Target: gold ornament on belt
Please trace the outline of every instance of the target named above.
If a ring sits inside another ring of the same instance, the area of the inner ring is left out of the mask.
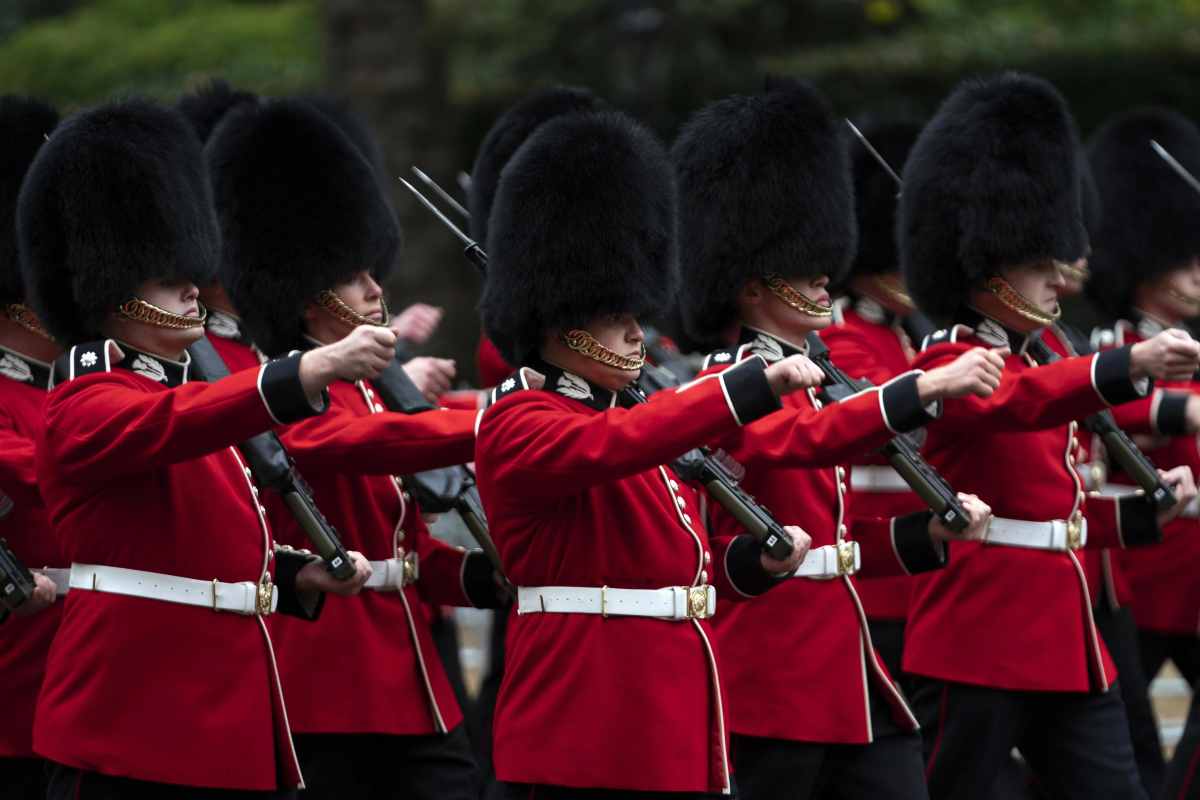
[[[387,327],[389,316],[386,301],[381,296],[382,322],[360,314],[346,304],[338,294],[331,290],[323,290],[318,294],[316,299],[318,304],[321,308],[348,325],[355,327],[362,325],[370,325],[382,327]]]
[[[1055,263],[1065,279],[1078,283],[1085,283],[1090,277],[1090,271],[1086,261],[1080,267],[1061,261],[1055,261]]]
[[[993,293],[1002,304],[1025,319],[1033,322],[1042,327],[1048,326],[1058,319],[1061,314],[1061,309],[1056,302],[1053,312],[1046,313],[1018,292],[1006,280],[996,275],[987,281],[986,286],[987,290]]]
[[[12,303],[4,306],[4,314],[17,325],[34,334],[47,340],[54,341],[52,337],[29,307],[20,303]]]
[[[582,329],[572,329],[560,335],[562,342],[570,349],[596,362],[625,371],[637,371],[643,368],[646,358],[646,352],[644,343],[640,345],[641,351],[639,356],[632,357],[619,354],[600,343],[591,333]]]
[[[815,302],[786,282],[780,275],[767,275],[763,282],[771,292],[784,303],[806,315],[816,317],[828,317],[832,315],[832,304],[824,305]]]
[[[140,298],[135,297],[120,305],[118,309],[119,315],[127,319],[156,327],[171,329],[188,329],[203,326],[207,317],[207,310],[203,304],[198,303],[199,312],[197,316],[188,316],[169,311]]]
[[[910,295],[905,291],[899,278],[894,275],[877,275],[872,277],[872,283],[881,296],[897,307],[910,311],[915,310],[916,306]]]

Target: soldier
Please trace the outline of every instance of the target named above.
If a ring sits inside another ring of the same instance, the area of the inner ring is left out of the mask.
[[[51,577],[35,573],[38,583],[49,582],[49,598],[66,593],[66,563],[52,533],[38,487],[34,461],[35,441],[43,424],[43,406],[49,386],[50,365],[62,351],[27,305],[18,262],[15,222],[16,201],[22,180],[39,147],[58,122],[58,114],[53,107],[31,98],[0,96],[0,129],[6,133],[0,152],[0,394],[0,490],[13,506],[0,524],[0,534],[26,566],[56,568]],[[45,798],[44,776],[45,762],[35,756],[32,746],[34,709],[50,645],[61,616],[62,603],[56,603],[33,615],[37,603],[29,602],[18,610],[21,616],[0,628],[0,683],[6,687],[6,707],[0,725],[0,783],[9,798]]]
[[[909,370],[916,350],[929,325],[904,291],[894,244],[895,210],[900,188],[888,169],[902,165],[921,128],[915,123],[896,121],[865,127],[865,135],[889,166],[885,167],[861,143],[851,142],[850,148],[859,241],[853,264],[841,283],[846,295],[833,305],[833,324],[820,333],[838,366],[854,378],[866,378],[878,386]],[[871,639],[890,674],[900,679],[904,624],[912,582],[909,575],[890,578],[864,578],[855,584],[870,626]],[[889,464],[880,455],[862,454],[850,468],[848,507],[856,517],[890,517],[921,510],[925,505]]]
[[[817,547],[798,571],[769,597],[731,609],[717,621],[720,648],[727,656],[735,768],[741,797],[819,797],[836,786],[850,797],[920,797],[924,793],[919,737],[904,698],[875,653],[855,587],[855,573],[895,576],[941,567],[946,557],[941,540],[950,535],[926,510],[900,517],[863,519],[850,531],[845,467],[839,465],[931,420],[941,398],[965,392],[988,393],[999,378],[996,356],[980,349],[949,368],[925,375],[909,372],[824,411],[814,391],[789,396],[784,411],[749,425],[720,443],[745,469],[744,487],[787,523],[803,526]],[[683,309],[693,334],[703,341],[733,329],[739,345],[710,354],[702,375],[724,374],[750,357],[772,361],[808,351],[808,335],[831,324],[830,277],[841,279],[853,256],[856,234],[851,178],[842,127],[823,97],[804,83],[777,80],[759,95],[729,97],[698,112],[682,130],[672,150],[681,188],[681,239],[685,272]],[[775,695],[761,679],[768,672],[787,685],[808,687],[802,694]],[[976,533],[986,520],[987,507],[964,497]],[[732,519],[716,513],[712,524],[719,541],[730,534]]]
[[[1074,468],[1078,420],[1105,407],[1145,395],[1147,379],[1174,378],[1194,371],[1200,348],[1180,332],[1166,332],[1137,346],[1040,365],[1031,357],[1030,342],[1056,318],[1061,262],[1073,263],[1086,253],[1076,156],[1079,146],[1073,119],[1059,93],[1041,78],[1011,73],[961,83],[922,133],[904,167],[897,242],[906,283],[919,307],[936,320],[955,324],[929,338],[913,366],[931,369],[975,346],[1003,347],[1005,372],[993,397],[946,401],[943,416],[927,429],[926,456],[960,490],[978,492],[995,510],[984,543],[959,542],[946,569],[917,577],[906,636],[904,668],[926,680],[915,696],[927,737],[929,791],[932,798],[985,797],[1016,745],[1052,797],[1143,798],[1111,659],[1095,628],[1087,583],[1075,551],[1082,547],[1133,547],[1160,539],[1160,526],[1196,494],[1189,470],[1174,470],[1164,475],[1180,502],[1161,517],[1148,497],[1108,498],[1085,494]]]
[[[1200,207],[1200,195],[1150,147],[1154,140],[1193,173],[1200,171],[1200,132],[1187,118],[1166,109],[1142,109],[1119,115],[1104,125],[1088,145],[1105,216],[1093,244],[1094,279],[1087,284],[1089,293],[1114,321],[1093,336],[1098,346],[1113,347],[1140,342],[1162,330],[1184,326],[1185,320],[1200,314],[1200,235],[1194,222]],[[1200,675],[1200,642],[1197,638],[1197,621],[1200,617],[1200,595],[1195,578],[1200,561],[1200,527],[1194,504],[1165,528],[1162,546],[1119,554],[1119,569],[1128,583],[1145,677],[1152,678],[1169,658],[1192,685]],[[1149,457],[1161,467],[1183,465],[1200,470],[1200,453],[1195,434],[1200,425],[1200,383],[1193,378],[1159,387],[1173,391],[1116,411],[1126,429],[1150,439]],[[1183,747],[1173,758],[1171,798],[1185,796],[1194,780],[1193,748]],[[1119,494],[1133,491],[1128,476],[1111,474],[1109,489]]]
[[[317,559],[275,551],[263,509],[234,443],[271,426],[325,410],[324,387],[337,378],[374,374],[385,361],[394,336],[367,332],[344,343],[271,362],[214,384],[189,383],[186,346],[203,332],[197,285],[213,279],[219,256],[219,236],[199,144],[181,116],[144,101],[132,100],[96,108],[63,122],[40,151],[23,185],[18,206],[18,234],[23,274],[33,309],[53,336],[71,348],[55,364],[42,435],[37,442],[38,480],[49,518],[71,566],[71,590],[48,660],[34,727],[34,750],[55,763],[49,797],[209,797],[213,789],[231,789],[274,797],[293,796],[299,779],[266,619],[274,610],[312,618],[320,612],[321,590],[355,593],[370,574],[365,561],[355,554],[356,575],[337,583]]]
[[[332,383],[330,411],[282,430],[282,441],[311,485],[316,502],[348,545],[369,555],[375,576],[361,596],[328,604],[319,623],[302,627],[281,619],[276,627],[283,683],[292,698],[290,717],[311,796],[365,795],[457,800],[474,796],[474,768],[459,709],[432,640],[426,603],[495,607],[498,593],[491,566],[480,551],[467,552],[432,539],[401,475],[472,460],[476,412],[442,410],[410,415],[385,410],[377,385],[361,380]],[[370,165],[346,135],[316,108],[299,99],[269,101],[231,111],[206,148],[223,236],[222,281],[253,340],[268,356],[342,340],[360,331],[387,328],[381,285],[396,260],[401,232]],[[300,546],[303,536],[293,521],[280,518],[281,539]]]
[[[749,536],[737,537],[724,552],[711,548],[696,495],[666,464],[695,445],[730,432],[779,407],[778,395],[818,382],[820,371],[799,356],[770,365],[753,358],[722,375],[654,395],[644,406],[627,389],[644,363],[643,335],[636,318],[663,307],[676,287],[676,205],[671,166],[661,145],[643,127],[615,111],[564,115],[539,127],[504,170],[489,225],[490,268],[481,305],[486,334],[520,370],[502,382],[480,420],[476,456],[479,485],[508,577],[519,587],[516,613],[510,619],[505,677],[495,716],[495,767],[506,797],[514,798],[697,797],[731,792],[722,661],[710,624],[717,602],[767,590],[775,574],[791,572],[807,550],[807,534],[791,527],[796,549],[789,561],[770,560]]]

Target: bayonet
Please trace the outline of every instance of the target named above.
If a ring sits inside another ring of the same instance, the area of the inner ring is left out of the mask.
[[[1151,140],[1150,145],[1161,158],[1184,180],[1194,189],[1200,193],[1200,181],[1185,167],[1155,140]]]
[[[470,217],[468,210],[431,178],[415,166],[411,167],[412,172],[439,196],[445,202],[465,219],[469,221]]]
[[[480,245],[466,234],[425,196],[403,177],[398,177],[401,183],[415,195],[419,202],[435,215],[464,244],[464,253],[467,257],[482,273],[486,273],[487,263],[487,257]]]

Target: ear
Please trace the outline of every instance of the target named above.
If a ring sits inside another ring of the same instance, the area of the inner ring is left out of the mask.
[[[761,304],[766,296],[767,291],[764,283],[760,278],[754,277],[747,281],[738,292],[739,305],[744,306],[753,306]]]

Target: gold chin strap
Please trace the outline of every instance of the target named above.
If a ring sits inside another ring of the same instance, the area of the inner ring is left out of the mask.
[[[877,275],[872,278],[872,284],[882,296],[896,306],[912,312],[916,307],[911,297],[903,288],[899,278],[893,275]]]
[[[4,310],[5,316],[24,329],[49,341],[54,341],[52,337],[29,307],[19,303],[5,305]]]
[[[1060,261],[1054,262],[1066,279],[1079,283],[1085,283],[1090,277],[1090,270],[1087,266],[1079,267]]]
[[[643,369],[646,359],[644,342],[641,346],[641,354],[636,357],[623,356],[613,351],[602,344],[591,334],[585,330],[579,329],[571,329],[561,335],[561,339],[568,348],[590,359],[605,365],[626,371],[637,371]]]
[[[159,307],[140,298],[136,297],[125,302],[117,309],[121,317],[156,327],[171,329],[188,329],[203,326],[207,317],[207,310],[204,305],[198,302],[199,314],[194,317],[178,314]]]
[[[1172,288],[1168,287],[1166,289],[1167,294],[1173,298],[1194,308],[1200,307],[1200,297],[1195,297],[1184,294]]]
[[[819,318],[832,316],[832,305],[823,305],[813,301],[790,285],[780,275],[770,275],[765,278],[765,284],[770,291],[784,303],[806,315]]]
[[[994,276],[987,281],[986,288],[995,295],[1000,302],[1012,311],[1026,319],[1044,327],[1049,325],[1058,319],[1061,314],[1061,310],[1057,302],[1053,311],[1049,313],[1042,311],[1012,287],[1009,283],[999,276]]]
[[[382,322],[376,321],[358,313],[345,303],[337,293],[331,290],[323,290],[318,294],[316,299],[319,306],[324,310],[348,325],[355,327],[362,325],[370,325],[382,327],[387,327],[389,316],[386,301],[381,296]]]

